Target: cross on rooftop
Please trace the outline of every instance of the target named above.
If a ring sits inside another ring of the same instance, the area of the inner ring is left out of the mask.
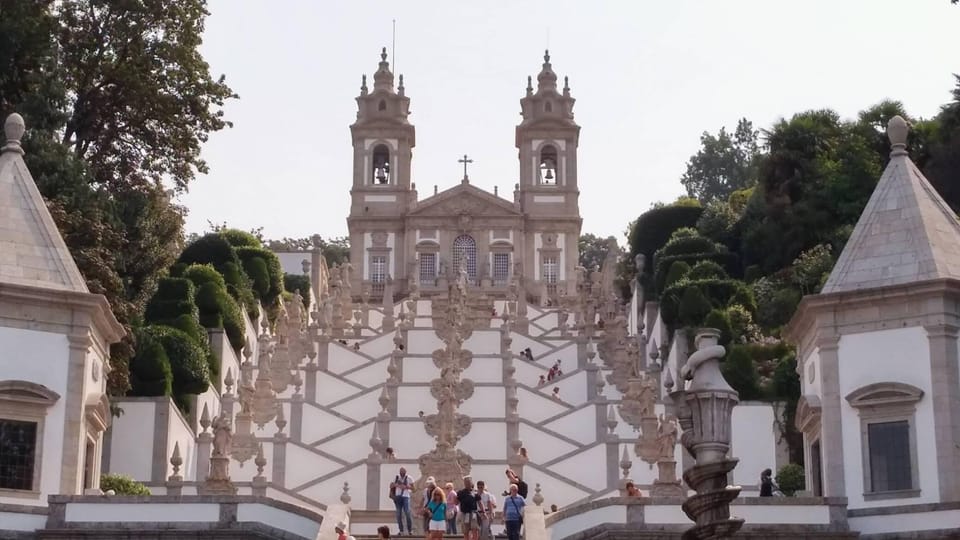
[[[464,154],[463,158],[459,160],[458,159],[458,163],[462,163],[464,167],[464,175],[463,180],[467,182],[468,176],[467,171],[467,167],[469,163],[473,163],[473,160],[468,158],[467,154]]]

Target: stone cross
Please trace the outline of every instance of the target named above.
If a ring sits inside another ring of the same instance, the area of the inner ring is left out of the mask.
[[[464,154],[463,158],[459,160],[458,159],[458,163],[462,163],[464,167],[464,180],[468,180],[467,167],[468,163],[473,163],[473,160],[468,158],[467,154]]]

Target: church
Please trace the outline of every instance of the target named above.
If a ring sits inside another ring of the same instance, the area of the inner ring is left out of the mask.
[[[521,100],[522,120],[516,128],[515,144],[519,152],[519,181],[510,200],[470,184],[467,155],[463,157],[464,175],[459,185],[420,199],[411,169],[416,128],[409,122],[410,103],[400,74],[397,87],[384,50],[370,90],[365,75],[358,98],[357,121],[350,127],[353,147],[353,177],[348,222],[354,283],[379,293],[388,279],[398,280],[397,293],[409,293],[409,283],[416,282],[424,296],[444,292],[463,261],[472,285],[489,294],[503,296],[512,274],[524,275],[528,294],[547,295],[554,301],[571,286],[578,260],[578,242],[582,220],[580,216],[577,159],[580,126],[574,121],[574,102],[566,77],[561,90],[547,51],[535,86],[528,76],[526,94]]]

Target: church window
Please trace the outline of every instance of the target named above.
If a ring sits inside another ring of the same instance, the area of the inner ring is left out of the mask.
[[[493,253],[493,283],[497,286],[502,286],[506,285],[509,278],[510,262],[510,253]]]
[[[391,184],[390,157],[389,150],[386,145],[380,144],[374,148],[372,160],[373,168],[373,174],[372,183],[379,185]]]
[[[556,294],[556,287],[558,280],[558,270],[559,268],[557,256],[544,256],[542,264],[542,280],[546,285],[548,294],[552,295]]]
[[[419,256],[419,277],[421,285],[432,286],[435,284],[437,269],[436,261],[437,255],[434,253],[421,253]]]
[[[544,111],[548,113],[552,112],[552,102],[547,100],[544,104]]]
[[[556,185],[558,173],[557,168],[557,152],[555,147],[551,145],[547,145],[541,150],[540,155],[538,174],[540,185]]]
[[[369,278],[372,284],[371,290],[375,294],[382,294],[386,280],[387,270],[386,255],[375,255],[370,257],[370,271]]]
[[[34,473],[38,426],[37,422],[30,422],[10,420],[0,420],[0,489],[22,490],[29,491],[34,490]]]
[[[907,421],[872,423],[868,425],[868,435],[870,478],[870,491],[877,492],[907,490],[912,488],[910,457],[909,425]]]
[[[920,495],[915,424],[916,405],[923,397],[924,392],[920,389],[904,383],[894,382],[882,382],[861,387],[845,397],[848,403],[857,410],[860,417],[864,501],[914,497]]]
[[[386,104],[385,100],[380,100],[378,104],[378,111],[385,111],[386,109]]]
[[[453,243],[453,269],[454,273],[458,273],[460,269],[461,260],[464,260],[469,278],[472,282],[476,280],[477,264],[477,251],[475,239],[468,235],[461,235],[456,238]]]

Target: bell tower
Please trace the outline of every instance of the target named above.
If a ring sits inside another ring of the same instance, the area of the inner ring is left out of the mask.
[[[515,192],[515,197],[527,219],[525,237],[524,275],[533,282],[526,287],[546,288],[551,294],[568,279],[572,282],[578,259],[578,241],[582,220],[579,213],[579,194],[577,168],[577,155],[580,127],[574,120],[573,106],[576,100],[571,96],[568,79],[564,76],[564,87],[558,92],[557,76],[552,67],[549,51],[546,50],[535,92],[532,83],[532,78],[528,77],[525,97],[521,99],[522,122],[516,127],[516,145],[519,151],[520,181]]]
[[[415,145],[415,127],[408,122],[410,99],[406,97],[402,73],[395,89],[385,46],[381,51],[379,66],[373,77],[374,81],[372,92],[367,85],[367,75],[363,76],[360,94],[356,99],[358,108],[356,121],[350,126],[353,148],[353,179],[351,191],[351,210],[347,221],[351,242],[351,261],[355,270],[353,279],[381,284],[388,275],[396,278],[404,262],[398,258],[397,246],[403,246],[403,226],[401,218],[418,198],[410,176],[412,149]]]

